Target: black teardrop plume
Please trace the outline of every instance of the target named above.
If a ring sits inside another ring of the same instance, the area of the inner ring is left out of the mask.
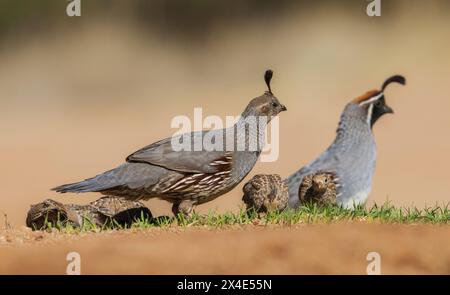
[[[273,71],[269,69],[270,70],[266,70],[264,77],[266,85],[267,85],[269,93],[272,94],[271,85],[270,87],[271,80],[273,76]]]
[[[383,84],[381,90],[381,92],[384,92],[385,89],[389,84],[394,83],[398,83],[402,85],[404,85],[406,84],[406,80],[403,76],[399,75],[395,75],[387,79]]]

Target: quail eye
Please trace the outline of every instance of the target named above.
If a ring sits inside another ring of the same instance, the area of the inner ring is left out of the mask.
[[[272,103],[272,107],[275,107],[273,108],[278,107],[278,103],[274,102]]]
[[[378,100],[375,104],[376,107],[378,107],[382,106],[382,101],[380,100]]]

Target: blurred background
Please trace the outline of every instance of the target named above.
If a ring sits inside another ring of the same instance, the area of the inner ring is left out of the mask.
[[[374,129],[378,148],[377,168],[369,204],[390,200],[394,205],[422,207],[450,202],[449,168],[450,164],[450,90],[450,2],[410,0],[382,1],[382,17],[367,17],[366,12],[367,1],[277,1],[247,0],[225,1],[187,0],[81,1],[81,17],[67,17],[66,12],[67,0],[1,0],[0,5],[0,162],[0,212],[13,227],[23,225],[29,205],[50,197],[62,202],[86,203],[97,198],[97,194],[59,195],[49,190],[54,186],[87,178],[119,165],[127,155],[148,144],[171,135],[177,130],[170,128],[171,119],[178,115],[193,116],[193,107],[203,107],[203,115],[239,115],[250,99],[263,93],[266,89],[262,78],[265,68],[274,69],[273,91],[289,111],[281,114],[280,158],[274,163],[258,163],[249,176],[233,191],[199,207],[199,213],[214,209],[220,212],[240,210],[242,184],[256,173],[277,173],[286,177],[322,152],[333,139],[341,111],[347,102],[370,89],[378,88],[388,76],[402,73],[407,79],[407,87],[391,86],[386,93],[387,101],[395,110],[395,115],[383,117]],[[153,200],[146,203],[156,215],[168,213],[170,206],[162,201]]]

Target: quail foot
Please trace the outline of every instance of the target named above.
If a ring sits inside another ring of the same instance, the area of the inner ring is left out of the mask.
[[[271,118],[286,110],[285,106],[273,95],[270,86],[273,71],[267,70],[264,76],[268,90],[262,95],[251,100],[233,127],[223,129],[193,132],[167,138],[147,146],[128,156],[125,163],[113,169],[83,181],[59,186],[53,189],[60,193],[75,192],[73,193],[98,192],[106,195],[117,196],[132,200],[146,200],[152,198],[159,198],[172,203],[174,213],[189,214],[194,206],[210,201],[231,190],[248,174],[255,164],[264,145],[265,129]],[[211,143],[219,145],[205,148],[203,140],[206,137],[211,139]],[[187,142],[188,148],[181,148],[176,144],[181,142],[183,147]],[[199,150],[190,148],[195,147],[201,146]]]
[[[316,159],[290,176],[286,181],[289,187],[289,207],[294,208],[298,206],[299,202],[298,194],[300,185],[304,176],[321,170],[333,172],[339,180],[336,199],[337,204],[347,208],[353,208],[355,205],[364,204],[371,190],[372,178],[374,173],[376,158],[376,145],[372,130],[373,126],[384,114],[393,113],[393,110],[386,104],[385,95],[385,89],[389,84],[394,83],[405,84],[405,77],[397,75],[389,78],[384,82],[380,90],[373,90],[366,93],[347,104],[341,115],[336,137],[333,143]]]
[[[331,204],[335,204],[336,202],[337,188],[336,183],[338,179],[336,178],[334,173],[322,171],[318,171],[312,174],[306,175],[303,179],[301,184],[299,188],[298,197],[299,195],[300,204],[315,203],[320,205]]]
[[[271,211],[280,212],[286,208],[289,196],[288,193],[288,188],[286,184],[279,175],[275,174],[271,175],[260,174],[256,175],[244,185],[243,190],[244,194],[242,200],[246,204],[247,210],[254,210],[258,213],[266,213]]]

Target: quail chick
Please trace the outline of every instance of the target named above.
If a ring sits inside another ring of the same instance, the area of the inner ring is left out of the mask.
[[[303,179],[301,184],[299,188],[299,195],[300,203],[316,203],[320,205],[331,204],[336,204],[337,187],[335,174],[331,172],[318,171],[318,172],[312,174],[306,175]]]
[[[194,132],[167,138],[149,145],[128,156],[125,163],[115,168],[83,181],[59,186],[52,189],[58,192],[63,193],[71,192],[75,193],[98,192],[107,195],[118,196],[130,200],[146,200],[152,198],[159,198],[170,202],[174,213],[190,214],[191,207],[208,202],[222,195],[236,187],[251,170],[256,163],[264,145],[260,140],[265,138],[265,130],[272,117],[276,116],[287,108],[273,95],[270,85],[273,72],[267,69],[264,76],[268,91],[250,101],[235,125],[229,128]],[[211,150],[204,147],[203,140],[206,136],[218,142],[219,137],[223,139],[221,146]],[[173,142],[185,141],[190,143],[187,149],[178,147],[174,148]],[[255,129],[252,122],[258,122],[258,128]],[[203,147],[196,151],[196,146]]]
[[[106,225],[113,227],[117,225],[125,226],[130,225],[136,220],[142,217],[148,219],[152,218],[150,210],[141,203],[136,201],[129,201],[115,197],[105,196],[87,205],[67,204],[63,204],[53,200],[48,199],[31,207],[27,215],[26,224],[29,227],[35,229],[44,229],[50,226],[54,227],[59,224],[64,226],[69,224],[74,227],[81,227],[87,221],[99,227]]]
[[[58,222],[65,224],[68,220],[68,214],[67,210],[63,204],[56,201],[49,199],[47,199],[42,202],[31,206],[31,207],[27,214],[26,223],[27,226],[33,229],[42,229],[48,226],[48,222],[53,227],[57,226]]]
[[[266,213],[270,211],[281,211],[285,209],[289,198],[288,187],[278,174],[267,175],[263,174],[258,174],[245,184],[243,188],[244,195],[242,199],[248,210],[252,209],[259,213]]]

